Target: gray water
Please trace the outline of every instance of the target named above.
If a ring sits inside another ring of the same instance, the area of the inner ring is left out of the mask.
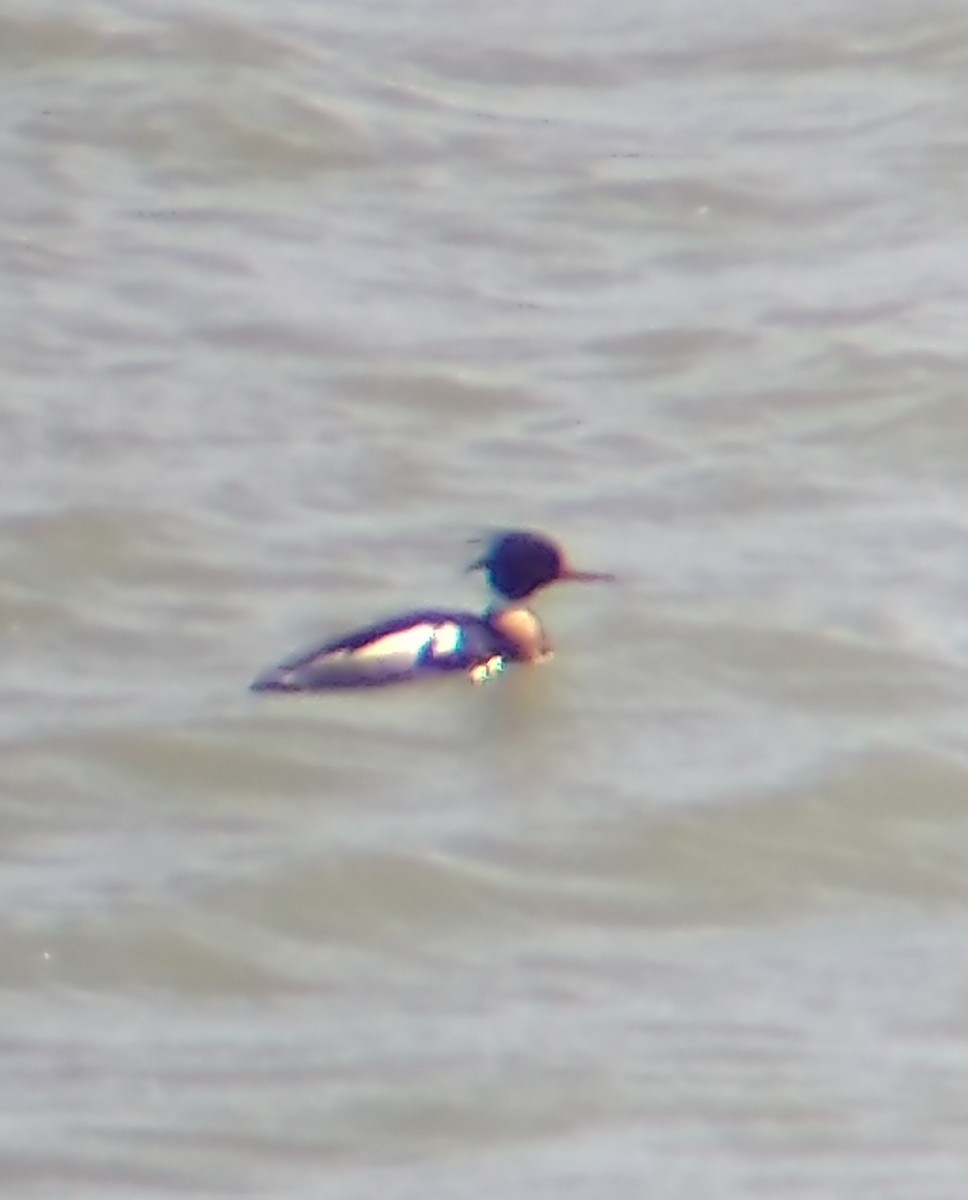
[[[0,15],[0,347],[0,558],[0,1192],[17,1197],[735,1198],[963,1200],[968,1186],[968,412],[968,12],[953,0],[710,4],[352,4],[121,0],[77,6],[10,0]],[[479,605],[468,539],[507,524],[552,531],[585,567],[619,572],[615,586],[561,589],[540,604],[560,650],[554,662],[476,687],[456,681],[377,694],[271,700],[246,693],[248,679],[295,647],[409,605]]]

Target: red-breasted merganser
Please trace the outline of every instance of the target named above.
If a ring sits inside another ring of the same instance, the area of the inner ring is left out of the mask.
[[[484,554],[467,569],[485,569],[489,586],[501,600],[480,614],[446,610],[418,610],[387,619],[304,652],[259,675],[250,686],[257,691],[299,692],[386,685],[449,672],[459,672],[480,683],[500,673],[508,662],[537,662],[551,654],[551,646],[537,617],[523,602],[554,581],[607,581],[615,578],[610,574],[575,570],[554,541],[535,533],[515,531],[495,535]]]

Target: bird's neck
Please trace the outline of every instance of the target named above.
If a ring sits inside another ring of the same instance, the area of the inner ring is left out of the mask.
[[[517,657],[520,661],[531,662],[537,661],[551,653],[551,647],[540,621],[532,611],[520,605],[511,604],[504,607],[495,607],[488,610],[487,617],[490,624],[514,649]]]

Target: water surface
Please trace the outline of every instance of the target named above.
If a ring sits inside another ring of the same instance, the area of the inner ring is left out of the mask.
[[[518,6],[247,4],[110,0],[65,17],[60,4],[14,4],[0,19],[6,181],[0,199],[3,492],[0,496],[1,774],[0,1182],[10,1196],[619,1197],[962,1198],[968,1161],[966,717],[968,441],[964,403],[966,19],[958,5],[811,1],[796,8],[568,4],[548,13]],[[467,539],[504,524],[552,530],[585,566],[621,573],[613,588],[563,589],[541,602],[560,649],[554,663],[476,688],[458,683],[291,702],[249,696],[248,678],[295,646],[407,605],[480,603]]]

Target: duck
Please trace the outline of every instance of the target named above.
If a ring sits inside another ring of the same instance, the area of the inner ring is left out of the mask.
[[[483,683],[501,674],[509,664],[536,664],[553,654],[551,642],[529,603],[538,592],[557,582],[611,582],[615,577],[611,573],[575,569],[558,543],[544,534],[520,529],[500,532],[489,539],[483,554],[468,566],[467,571],[483,570],[494,599],[481,613],[446,609],[418,609],[386,618],[305,650],[260,673],[250,685],[254,692],[302,693],[387,686],[447,675],[462,675],[474,683]]]

